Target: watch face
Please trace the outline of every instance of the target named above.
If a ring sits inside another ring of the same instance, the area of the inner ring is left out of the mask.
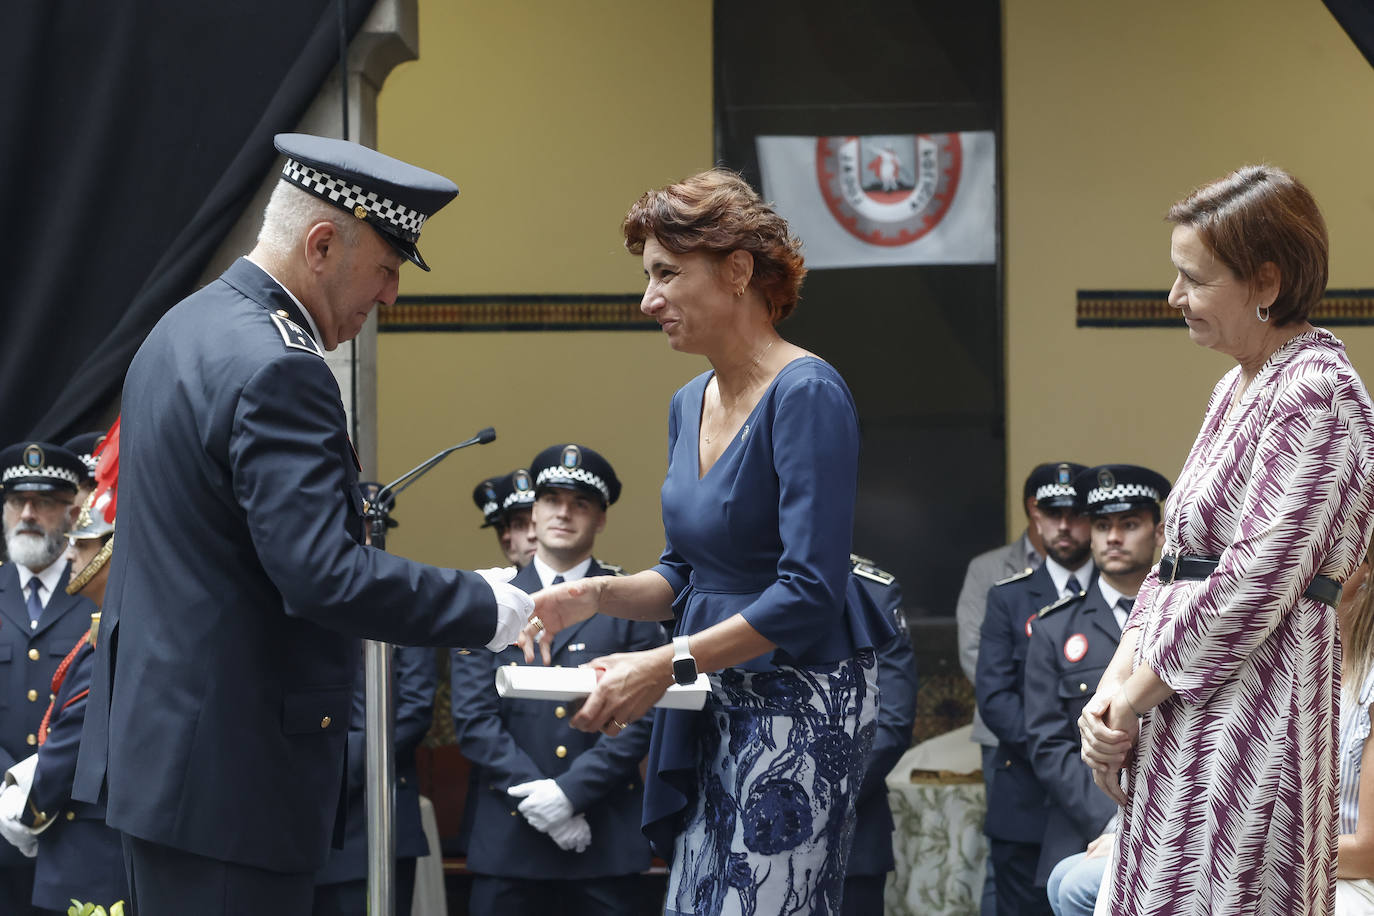
[[[694,658],[681,658],[673,660],[673,671],[675,680],[678,685],[691,685],[697,680],[697,668]]]

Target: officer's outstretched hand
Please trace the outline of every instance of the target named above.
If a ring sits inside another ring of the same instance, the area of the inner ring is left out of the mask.
[[[474,572],[482,577],[492,589],[497,605],[497,626],[493,638],[485,647],[494,652],[498,652],[517,641],[533,610],[533,601],[525,591],[509,584],[518,571],[513,567],[476,570]]]
[[[602,588],[609,576],[586,577],[575,582],[551,586],[534,593],[534,615],[519,635],[519,643],[523,650],[527,664],[534,662],[534,647],[538,643],[545,666],[551,663],[550,643],[553,635],[566,628],[586,620],[597,612]]]
[[[591,840],[591,834],[590,827],[584,815],[578,814],[552,826],[548,834],[558,846],[565,851],[572,851],[576,853],[582,853],[589,847]]]

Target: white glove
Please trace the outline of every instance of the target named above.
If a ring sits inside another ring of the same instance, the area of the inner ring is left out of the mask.
[[[565,851],[572,851],[576,853],[582,853],[589,847],[591,840],[591,832],[590,827],[584,815],[578,814],[554,825],[549,832],[550,836],[557,845]]]
[[[518,809],[534,829],[550,834],[553,826],[567,820],[573,816],[573,810],[571,802],[553,779],[542,779],[512,786],[507,791],[510,796],[525,799],[518,804]]]
[[[37,848],[37,836],[20,821],[27,799],[27,791],[13,784],[6,787],[0,794],[0,834],[24,855],[31,858],[36,856]]]
[[[491,651],[498,652],[515,642],[533,612],[534,605],[532,597],[522,590],[509,584],[517,572],[515,567],[474,570],[491,586],[497,605],[497,624],[494,638],[485,646]]]

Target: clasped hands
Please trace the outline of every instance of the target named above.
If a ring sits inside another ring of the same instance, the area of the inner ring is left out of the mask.
[[[1129,754],[1138,741],[1140,729],[1139,719],[1130,708],[1120,683],[1103,683],[1081,713],[1078,722],[1081,739],[1081,758],[1092,770],[1095,784],[1119,805],[1124,806],[1128,801],[1120,782],[1120,774]]]
[[[574,814],[571,802],[553,779],[546,778],[511,786],[507,791],[508,795],[523,799],[518,806],[519,812],[533,828],[547,835],[563,850],[583,853],[589,845],[591,840],[590,827],[584,814]]]
[[[611,654],[594,659],[585,665],[597,669],[597,685],[568,723],[583,732],[600,732],[613,737],[649,712],[672,683],[672,646],[665,645],[652,649]],[[544,588],[534,595],[534,614],[520,633],[518,642],[528,663],[534,663],[536,646],[545,665],[552,664],[551,645],[554,634],[588,619],[597,612],[604,580],[599,576]]]

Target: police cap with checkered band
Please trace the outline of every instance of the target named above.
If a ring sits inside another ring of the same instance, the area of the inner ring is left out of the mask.
[[[511,510],[529,509],[534,503],[536,496],[533,479],[528,469],[520,468],[509,473],[504,480],[504,485],[502,503],[502,511],[508,515]]]
[[[24,442],[0,450],[0,489],[7,493],[19,491],[64,491],[74,493],[80,481],[88,475],[87,469],[79,457],[60,445],[43,442]]]
[[[499,476],[485,479],[478,483],[473,492],[473,500],[475,504],[483,514],[484,522],[482,528],[490,527],[494,525],[503,524],[504,516],[502,505],[507,477]]]
[[[1027,488],[1033,492],[1037,507],[1042,508],[1068,508],[1076,505],[1076,492],[1073,481],[1086,467],[1082,465],[1070,462],[1057,462],[1038,465],[1031,473],[1027,482]]]
[[[584,446],[570,443],[549,446],[538,454],[528,470],[533,477],[536,492],[552,487],[581,491],[597,497],[604,508],[616,502],[621,492],[621,484],[609,462],[597,452]]]
[[[83,433],[76,436],[63,443],[63,447],[77,456],[88,470],[87,483],[93,482],[97,459],[94,453],[105,437],[106,433],[98,431]]]
[[[1145,467],[1122,464],[1107,464],[1083,470],[1075,479],[1075,486],[1079,494],[1079,510],[1091,516],[1112,514],[1163,503],[1171,489],[1171,483],[1162,475]]]
[[[274,138],[275,148],[286,156],[281,179],[366,222],[404,257],[426,271],[430,269],[416,248],[423,222],[458,195],[458,188],[446,178],[352,142],[303,134],[279,134]]]

